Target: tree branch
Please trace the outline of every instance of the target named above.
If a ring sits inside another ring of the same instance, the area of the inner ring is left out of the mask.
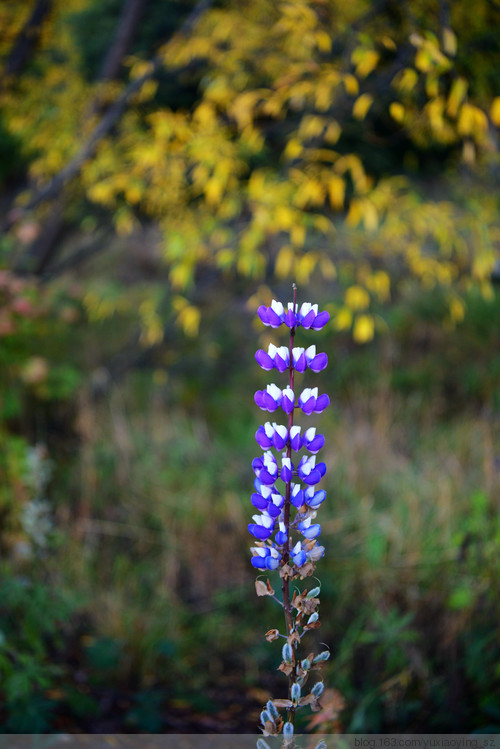
[[[112,129],[117,123],[127,107],[131,98],[140,91],[144,83],[157,75],[164,63],[164,54],[160,51],[152,60],[148,71],[138,78],[131,81],[116,98],[74,158],[57,174],[45,185],[37,191],[24,207],[11,211],[3,228],[7,232],[26,212],[33,209],[43,202],[52,199],[57,196],[66,184],[73,178],[78,175],[84,163],[93,156],[98,144]],[[185,36],[189,35],[200,16],[212,6],[214,0],[200,0],[175,34]]]
[[[31,15],[23,27],[16,40],[10,52],[6,62],[4,74],[6,78],[12,76],[18,75],[26,64],[40,36],[42,24],[52,7],[52,0],[38,0]]]

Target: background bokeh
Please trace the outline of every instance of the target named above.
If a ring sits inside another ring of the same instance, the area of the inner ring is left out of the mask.
[[[332,407],[315,421],[326,436],[327,500],[320,510],[326,556],[317,566],[322,585],[320,640],[331,648],[322,712],[303,717],[299,730],[327,732],[500,732],[500,658],[498,574],[500,555],[500,299],[496,288],[499,241],[500,9],[499,0],[237,0],[2,0],[0,14],[0,726],[4,732],[255,732],[262,703],[285,692],[278,643],[267,643],[263,633],[280,623],[277,606],[256,596],[249,556],[254,433],[262,419],[252,395],[270,380],[254,361],[254,351],[282,338],[255,319],[258,305],[290,300],[292,281],[298,284],[298,298],[329,310],[333,322],[319,334],[300,333],[296,343],[328,352],[330,366],[312,382],[330,395]]]

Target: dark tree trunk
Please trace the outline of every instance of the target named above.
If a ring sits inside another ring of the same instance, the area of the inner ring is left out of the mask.
[[[6,77],[18,75],[25,66],[34,50],[39,39],[43,23],[52,8],[52,0],[38,0],[31,15],[19,34],[7,59],[4,72]]]

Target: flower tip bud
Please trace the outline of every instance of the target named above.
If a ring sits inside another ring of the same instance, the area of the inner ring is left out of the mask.
[[[295,706],[296,705],[297,705],[300,699],[301,695],[301,689],[298,683],[294,683],[291,688],[291,698]]]
[[[320,587],[316,587],[312,589],[307,593],[306,598],[312,598],[317,597],[320,593]]]
[[[266,705],[266,709],[268,713],[269,713],[273,720],[275,720],[279,719],[279,713],[277,709],[273,703],[272,700],[269,700]]]
[[[314,749],[327,749],[327,745],[326,744],[323,740],[319,742]]]
[[[293,736],[294,732],[294,727],[292,723],[290,722],[286,722],[283,727],[283,734],[285,738],[285,739],[289,739]]]
[[[305,671],[309,670],[311,666],[311,664],[310,660],[306,658],[307,659],[302,660],[301,665],[302,669]]]
[[[265,727],[266,723],[268,722],[272,722],[271,717],[267,711],[263,710],[260,715],[260,719],[263,726]]]
[[[319,663],[317,662],[327,661],[330,657],[330,652],[328,651],[324,651],[319,654],[313,658],[313,663]]]
[[[311,624],[316,622],[319,618],[319,614],[316,612],[314,612],[308,619],[307,624]]]
[[[293,653],[291,645],[287,642],[285,644],[282,649],[282,656],[285,663],[290,664],[292,661],[293,657]]]
[[[324,690],[324,683],[322,682],[318,682],[312,687],[311,691],[311,695],[312,693],[316,698],[320,697]]]

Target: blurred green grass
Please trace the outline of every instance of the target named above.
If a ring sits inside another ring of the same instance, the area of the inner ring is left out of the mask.
[[[251,395],[261,381],[248,340],[233,351],[234,337],[219,330],[221,352],[229,351],[242,362],[218,380],[216,371],[180,370],[173,380],[146,370],[132,375],[102,399],[80,396],[76,413],[77,447],[53,462],[47,487],[53,527],[43,548],[18,533],[3,564],[0,621],[4,703],[0,712],[5,730],[29,730],[86,729],[111,725],[114,730],[254,730],[265,694],[282,695],[286,686],[277,671],[278,649],[264,640],[265,631],[281,624],[278,607],[255,597],[246,525],[252,512],[250,461],[259,452],[253,436],[261,420]],[[493,700],[500,686],[499,600],[496,591],[500,547],[498,450],[500,423],[495,406],[499,383],[492,372],[473,393],[462,375],[469,368],[484,369],[497,355],[493,307],[477,301],[484,313],[472,312],[460,330],[443,332],[409,306],[391,340],[356,349],[339,337],[322,340],[331,357],[330,369],[316,379],[332,397],[333,407],[315,421],[328,439],[323,455],[329,470],[324,484],[329,496],[320,511],[326,555],[316,569],[322,585],[322,626],[317,638],[333,651],[325,680],[346,702],[340,721],[346,732],[492,730],[500,725]],[[415,331],[427,326],[430,340],[438,334],[440,348],[423,346]],[[47,612],[45,620],[33,620],[33,599]],[[485,315],[490,323],[479,346],[476,317],[483,326]],[[325,714],[321,730],[336,730],[339,724]],[[400,375],[405,369],[412,370],[412,388]],[[14,445],[19,460],[22,441]]]

